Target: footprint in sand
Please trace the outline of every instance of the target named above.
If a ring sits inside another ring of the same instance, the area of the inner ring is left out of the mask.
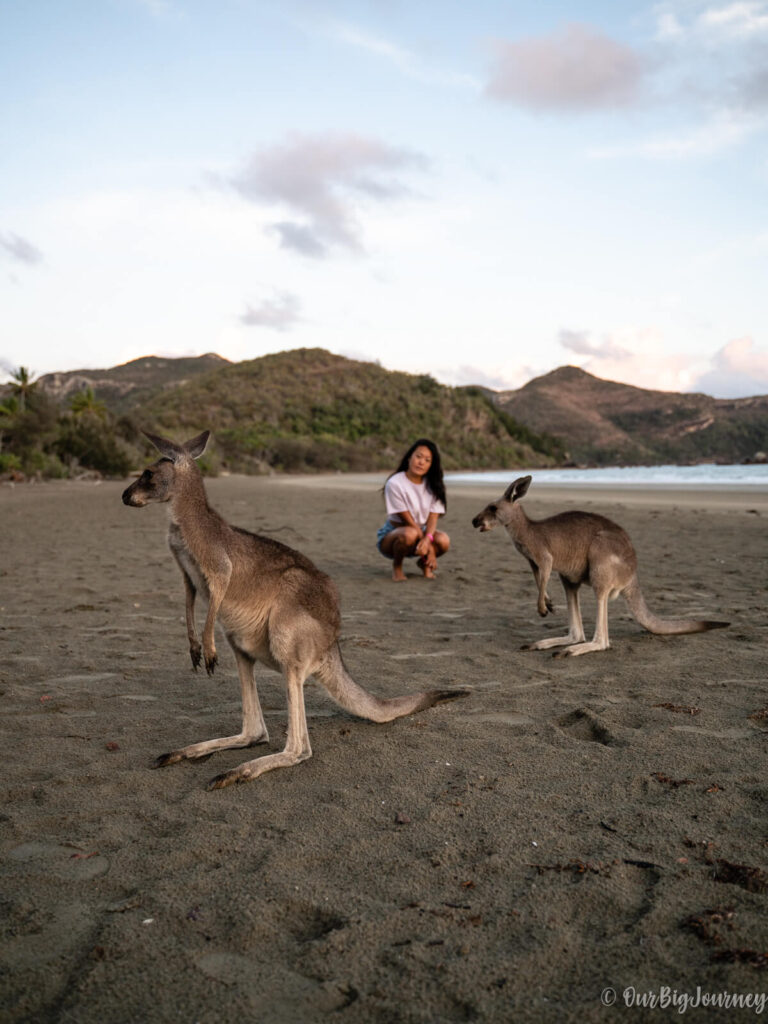
[[[259,1020],[303,1020],[314,1019],[317,1013],[329,1013],[343,1009],[357,999],[357,992],[352,986],[334,981],[318,982],[286,968],[270,968],[268,973],[258,962],[241,955],[223,952],[210,952],[195,957],[194,964],[201,973],[218,982],[239,989],[259,1011]]]
[[[593,711],[584,708],[575,710],[560,718],[557,723],[560,728],[574,738],[582,741],[599,743],[603,745],[621,745],[621,742]]]
[[[480,722],[499,723],[511,726],[516,726],[532,724],[533,719],[523,713],[503,712],[497,713],[476,713],[470,716],[476,721]]]

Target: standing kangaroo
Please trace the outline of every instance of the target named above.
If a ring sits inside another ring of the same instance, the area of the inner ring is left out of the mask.
[[[574,656],[609,648],[607,600],[623,595],[634,618],[646,629],[655,634],[681,634],[698,632],[729,626],[728,622],[705,620],[659,618],[648,609],[639,586],[636,553],[628,535],[619,525],[600,515],[579,511],[566,512],[538,521],[529,519],[519,501],[527,492],[532,479],[531,475],[515,479],[501,498],[485,507],[472,521],[473,526],[485,533],[499,523],[505,526],[516,548],[528,560],[538,587],[538,612],[542,617],[555,610],[546,588],[552,571],[559,573],[566,595],[570,631],[566,636],[540,640],[522,647],[530,651],[558,647],[567,648],[554,656]],[[595,591],[597,602],[596,628],[592,642],[585,642],[578,592],[582,583],[588,583]]]
[[[186,593],[186,621],[191,661],[196,670],[203,658],[208,675],[213,674],[217,659],[213,629],[218,615],[238,664],[243,706],[242,730],[239,734],[192,744],[159,756],[152,767],[201,758],[219,750],[249,747],[269,741],[254,679],[255,662],[260,661],[285,675],[289,716],[285,750],[250,760],[212,779],[206,788],[215,789],[254,778],[275,768],[293,765],[311,757],[303,694],[304,681],[313,672],[336,702],[351,713],[382,723],[467,694],[468,690],[439,689],[383,700],[362,689],[346,672],[337,641],[340,628],[339,598],[334,583],[305,556],[283,544],[230,525],[209,506],[200,471],[194,460],[203,455],[209,435],[209,430],[182,445],[151,434],[145,434],[162,455],[121,496],[126,506],[141,507],[154,502],[170,503],[169,547],[182,572]],[[209,601],[201,645],[195,629],[194,606],[198,591]]]

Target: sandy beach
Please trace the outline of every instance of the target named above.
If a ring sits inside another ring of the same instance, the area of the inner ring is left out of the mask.
[[[557,580],[550,585],[556,614],[539,619],[531,571],[502,530],[480,536],[470,522],[496,488],[454,487],[443,524],[454,545],[430,583],[410,563],[408,583],[395,586],[373,540],[384,516],[379,477],[219,478],[207,482],[211,503],[233,523],[296,547],[332,576],[342,595],[342,649],[348,669],[361,685],[385,697],[438,686],[472,687],[471,696],[384,726],[345,714],[314,682],[306,690],[313,758],[241,786],[208,793],[205,782],[253,755],[234,751],[152,772],[149,765],[164,750],[239,730],[240,698],[234,659],[221,633],[216,677],[192,672],[187,650],[182,579],[167,549],[165,511],[123,507],[121,482],[57,482],[0,487],[0,679],[4,757],[0,829],[0,1021],[70,1024],[368,1021],[380,1024],[645,1020],[738,1021],[757,1017],[757,1007],[704,1006],[711,996],[753,999],[768,992],[767,645],[768,493],[535,489],[525,506],[532,517],[577,507],[609,515],[627,529],[637,549],[645,600],[657,613],[731,620],[730,628],[691,636],[653,637],[634,622],[622,600],[610,605],[611,650],[569,660],[519,649],[524,642],[565,632],[565,602]],[[285,691],[280,677],[266,668],[256,670],[274,751],[283,748]],[[594,600],[586,588],[582,600],[588,636],[594,625]],[[638,1005],[653,998],[669,1000],[665,1010]]]

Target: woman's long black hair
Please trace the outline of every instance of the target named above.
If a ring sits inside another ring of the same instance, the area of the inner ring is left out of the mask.
[[[421,438],[413,443],[403,456],[398,467],[390,476],[398,472],[403,472],[407,471],[410,458],[416,449],[421,446],[427,447],[431,451],[432,461],[430,468],[425,476],[427,486],[436,499],[442,502],[447,511],[447,502],[440,456],[437,446],[434,442],[428,439]]]

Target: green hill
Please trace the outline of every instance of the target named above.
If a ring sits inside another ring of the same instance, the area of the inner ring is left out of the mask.
[[[39,378],[40,387],[58,401],[66,404],[74,395],[88,387],[92,389],[97,400],[102,401],[115,413],[119,414],[164,390],[175,386],[196,375],[228,364],[227,360],[215,354],[210,353],[199,357],[182,357],[166,358],[154,356],[145,356],[111,368],[92,370],[88,369],[50,373]]]
[[[210,427],[224,466],[235,471],[262,472],[272,467],[287,470],[367,470],[391,468],[410,442],[423,435],[436,441],[448,469],[549,465],[558,460],[559,443],[532,432],[496,406],[477,388],[448,388],[429,377],[389,371],[377,365],[343,358],[321,349],[299,349],[223,366],[197,375],[131,408],[130,414],[134,424],[181,440]]]
[[[546,430],[563,439],[573,461],[602,465],[672,463],[681,464],[714,461],[737,463],[749,460],[768,449],[768,395],[734,399],[718,399],[699,393],[676,393],[650,390],[598,378],[574,366],[565,366],[530,381],[517,391],[494,393],[491,398],[497,405],[533,430]]]

